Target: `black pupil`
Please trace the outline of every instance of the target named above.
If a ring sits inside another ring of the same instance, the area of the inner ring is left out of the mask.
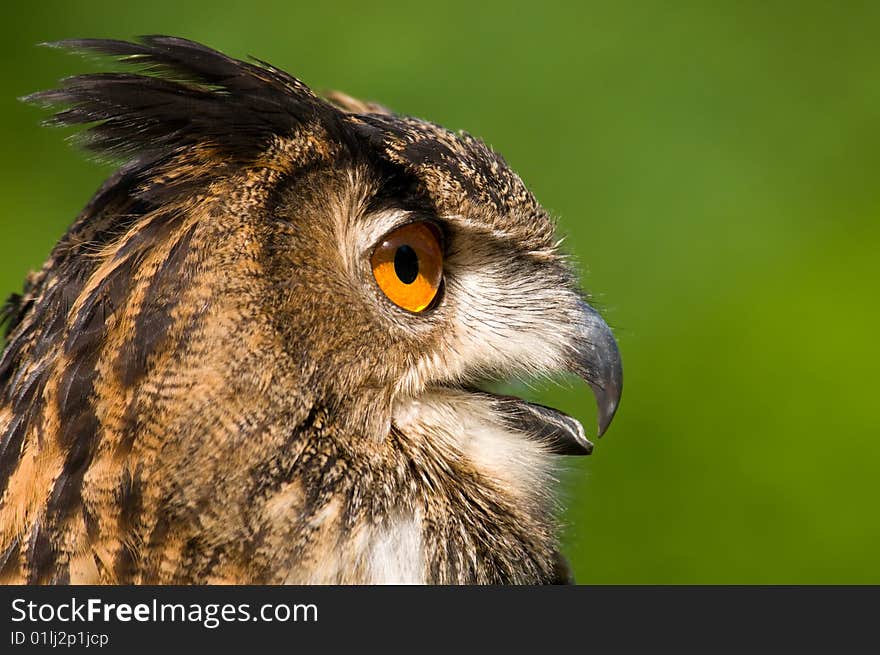
[[[413,248],[407,245],[402,245],[395,251],[394,263],[395,273],[403,284],[411,284],[417,279],[419,271],[419,262],[418,257]]]

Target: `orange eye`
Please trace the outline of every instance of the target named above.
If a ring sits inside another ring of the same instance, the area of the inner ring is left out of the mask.
[[[421,312],[431,305],[437,294],[442,280],[443,268],[443,255],[438,231],[432,224],[422,222],[405,225],[389,233],[377,247],[371,257],[372,272],[381,290],[395,304],[411,312]]]

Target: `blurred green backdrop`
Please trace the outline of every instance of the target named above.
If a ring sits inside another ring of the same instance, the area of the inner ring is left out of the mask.
[[[398,2],[271,3],[211,2],[86,3],[43,0],[5,6],[0,49],[0,124],[4,154],[0,161],[0,293],[18,291],[27,269],[36,268],[109,170],[87,162],[63,142],[64,133],[37,127],[42,112],[15,101],[22,94],[50,87],[62,76],[96,68],[93,64],[33,45],[40,41],[83,36],[127,37],[148,33],[170,33],[200,40],[238,57],[252,54],[288,70],[318,89],[336,88],[480,136],[500,151],[559,220],[585,278],[618,335],[625,365],[626,387],[619,416],[590,459],[570,462],[566,477],[566,548],[581,583],[880,583],[878,364],[880,222],[880,4],[805,2],[635,2],[533,3],[489,2],[422,3]],[[584,385],[530,393],[595,425],[592,401]]]

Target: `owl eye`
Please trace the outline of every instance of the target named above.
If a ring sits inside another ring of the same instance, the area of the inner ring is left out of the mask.
[[[379,287],[390,300],[402,308],[412,312],[422,312],[431,305],[438,293],[441,284],[443,271],[443,254],[438,229],[430,223],[418,222],[408,224],[394,230],[385,236],[371,256],[372,272]]]

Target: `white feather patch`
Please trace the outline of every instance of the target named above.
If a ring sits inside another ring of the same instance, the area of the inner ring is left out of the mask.
[[[425,584],[425,559],[423,545],[421,518],[418,514],[410,518],[401,518],[392,522],[389,526],[378,530],[374,536],[370,558],[371,584]]]

